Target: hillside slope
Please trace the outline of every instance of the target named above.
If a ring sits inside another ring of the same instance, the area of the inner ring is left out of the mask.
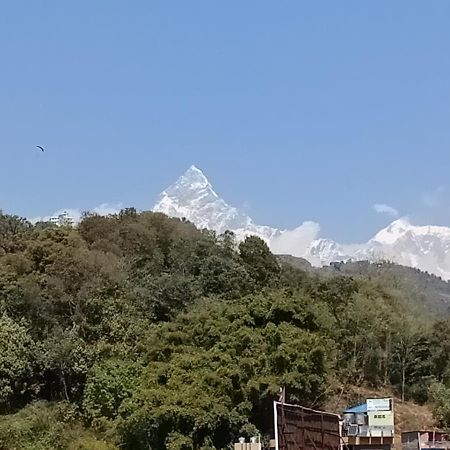
[[[440,314],[444,313],[448,314],[450,310],[450,283],[433,274],[421,271],[417,269],[388,262],[378,263],[371,263],[367,261],[359,261],[361,262],[336,263],[328,267],[320,269],[322,273],[329,273],[334,276],[338,274],[366,277],[378,282],[395,290],[408,293],[411,300],[416,304],[424,307],[428,310],[434,313]]]
[[[347,276],[369,279],[398,293],[407,295],[410,303],[435,315],[450,314],[450,283],[433,274],[421,271],[417,269],[388,262],[372,263],[368,261],[346,262],[335,263],[319,268],[313,267],[306,259],[285,255],[277,255],[278,261],[282,264],[287,264],[295,268],[324,277]]]
[[[435,429],[436,425],[430,409],[427,405],[421,405],[408,401],[403,402],[388,389],[380,389],[376,390],[363,387],[351,387],[343,393],[332,396],[326,403],[325,408],[328,411],[340,414],[347,408],[365,402],[366,398],[394,397],[395,431],[396,435],[395,440],[395,448],[401,449],[401,432],[423,429]]]

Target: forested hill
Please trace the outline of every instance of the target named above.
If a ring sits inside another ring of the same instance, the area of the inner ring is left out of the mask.
[[[399,295],[407,297],[412,307],[426,310],[435,315],[450,314],[450,283],[435,275],[413,268],[399,265],[388,261],[373,263],[367,261],[347,262],[338,262],[319,268],[312,267],[310,263],[304,259],[285,255],[276,256],[282,264],[288,264],[305,271],[328,277],[349,276],[356,278],[368,279],[373,282],[381,284],[392,290],[398,291]]]
[[[445,425],[450,420],[450,338],[450,322],[444,318],[436,322],[431,316],[416,316],[410,307],[409,294],[387,280],[381,283],[370,275],[321,276],[280,263],[262,240],[253,236],[237,245],[231,232],[220,235],[196,229],[192,224],[159,214],[128,209],[113,217],[87,216],[76,229],[55,227],[42,222],[33,226],[21,218],[0,214],[0,449],[53,449],[223,449],[242,435],[247,437],[259,432],[267,439],[272,432],[272,403],[282,385],[286,387],[287,400],[321,408],[333,393],[353,384],[392,389],[406,399],[433,403],[437,420]]]

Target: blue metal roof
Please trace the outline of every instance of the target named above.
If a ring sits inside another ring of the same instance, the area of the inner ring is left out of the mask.
[[[367,405],[366,403],[362,403],[362,404],[352,407],[344,411],[344,413],[367,413]]]

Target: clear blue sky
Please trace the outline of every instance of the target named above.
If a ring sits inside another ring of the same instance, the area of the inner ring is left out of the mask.
[[[193,163],[205,171],[218,192],[232,205],[244,207],[257,223],[291,228],[308,219],[321,223],[322,235],[346,242],[365,240],[393,218],[373,211],[372,204],[387,203],[417,223],[450,224],[450,1],[297,1],[147,1],[79,0],[70,2],[5,0],[0,3],[0,209],[29,217],[43,215],[64,207],[91,208],[108,201],[150,210],[160,192]],[[43,145],[47,151],[42,155],[34,146]]]

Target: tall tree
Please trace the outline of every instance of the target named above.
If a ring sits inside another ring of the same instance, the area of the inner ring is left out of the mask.
[[[260,238],[256,236],[249,236],[239,244],[239,254],[246,267],[248,272],[259,287],[269,285],[277,279],[281,271],[280,266],[275,256],[271,253],[269,248],[265,242]]]

